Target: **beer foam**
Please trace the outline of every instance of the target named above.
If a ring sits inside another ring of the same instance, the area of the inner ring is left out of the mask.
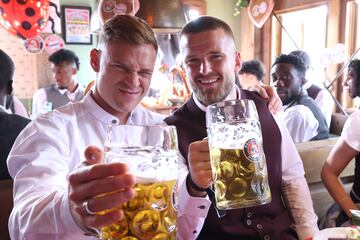
[[[148,178],[137,176],[136,177],[136,183],[145,184],[147,184],[161,181],[161,180],[157,178],[153,178],[149,177]]]

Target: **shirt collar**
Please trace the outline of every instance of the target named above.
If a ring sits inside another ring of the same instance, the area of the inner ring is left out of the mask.
[[[234,84],[230,92],[223,100],[224,101],[231,100],[240,99],[240,95],[241,95],[239,87],[235,84]],[[203,105],[196,97],[194,93],[193,96],[193,98],[195,103],[202,111],[206,111],[207,106]]]
[[[119,118],[111,114],[106,111],[100,106],[97,104],[91,95],[92,91],[89,91],[86,95],[83,100],[82,99],[84,105],[88,112],[89,112],[97,119],[102,122],[106,124],[119,124],[120,122]],[[130,114],[128,119],[127,120],[126,124],[133,124],[138,121],[136,121],[139,109],[138,105]]]
[[[78,83],[74,92],[72,93],[67,89],[66,88],[64,89],[59,89],[57,85],[58,84],[55,84],[55,88],[60,92],[60,94],[64,95],[66,93],[71,94],[76,94],[80,91],[81,91],[82,88],[79,83]]]
[[[9,110],[8,110],[4,107],[1,105],[0,106],[0,112],[4,112],[9,114],[10,113]]]

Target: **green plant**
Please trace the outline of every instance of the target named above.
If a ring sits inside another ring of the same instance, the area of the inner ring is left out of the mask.
[[[235,2],[234,12],[234,16],[237,16],[240,12],[241,9],[248,6],[250,1],[251,0],[234,0]]]

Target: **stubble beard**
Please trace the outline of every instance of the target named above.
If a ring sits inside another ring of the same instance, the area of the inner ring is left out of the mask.
[[[196,86],[192,86],[193,91],[196,97],[200,102],[206,106],[219,102],[223,100],[227,97],[231,90],[232,86],[232,82],[230,81],[231,82],[227,82],[218,89],[209,89],[205,91],[203,91]]]

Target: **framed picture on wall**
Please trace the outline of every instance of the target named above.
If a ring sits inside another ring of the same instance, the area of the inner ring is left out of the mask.
[[[83,44],[92,45],[92,38],[90,25],[91,15],[91,8],[83,6],[62,6],[61,11],[62,9],[62,31],[64,40],[66,44]]]

